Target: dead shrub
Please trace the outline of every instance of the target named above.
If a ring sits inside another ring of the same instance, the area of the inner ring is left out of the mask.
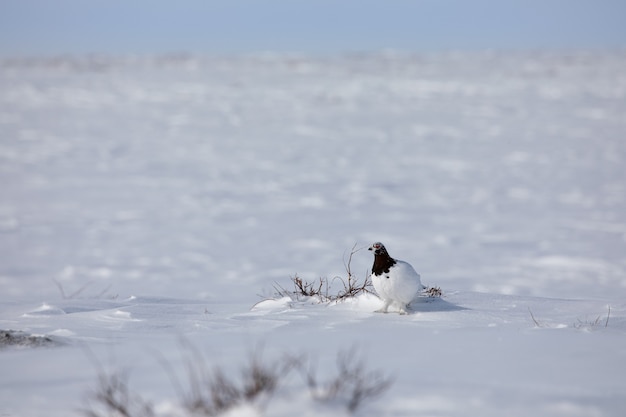
[[[91,394],[90,399],[98,405],[96,406],[91,405],[88,409],[82,411],[88,417],[154,417],[155,415],[152,406],[139,395],[131,392],[128,383],[128,374],[124,372],[119,372],[107,373],[101,372],[98,377],[98,385],[96,390]]]
[[[428,296],[430,298],[441,298],[443,294],[443,293],[440,287],[428,287],[424,290],[424,294]]]
[[[365,362],[356,355],[354,349],[340,352],[337,357],[337,374],[324,382],[319,381],[311,363],[295,356],[285,355],[273,361],[264,360],[260,353],[252,354],[242,368],[240,378],[231,377],[219,367],[209,367],[198,351],[188,343],[185,355],[187,383],[183,388],[169,363],[164,363],[179,397],[181,409],[189,416],[217,416],[225,413],[237,406],[245,404],[253,404],[261,409],[271,400],[281,384],[289,380],[293,370],[298,369],[303,376],[313,399],[328,403],[336,403],[346,407],[351,412],[357,410],[364,402],[376,399],[391,386],[391,379],[376,371],[367,370]],[[89,408],[81,410],[86,417],[156,417],[153,405],[131,390],[128,383],[128,374],[124,372],[104,372],[99,365],[98,387],[89,395]]]
[[[392,380],[379,372],[367,370],[364,361],[358,357],[353,348],[352,350],[339,352],[337,358],[337,374],[325,382],[320,383],[313,369],[308,370],[306,378],[309,389],[313,398],[325,402],[334,402],[338,401],[344,404],[350,412],[354,412],[367,400],[372,400],[383,394],[392,384]]]
[[[342,301],[355,296],[365,293],[373,294],[373,286],[368,275],[362,282],[353,275],[351,268],[352,256],[361,249],[356,249],[356,243],[352,248],[346,260],[345,254],[344,256],[344,267],[346,271],[346,278],[338,276],[330,280],[327,278],[319,278],[317,281],[309,282],[300,278],[297,274],[291,278],[293,286],[293,290],[287,290],[275,282],[274,287],[277,296],[282,297],[288,297],[295,301],[301,301],[302,299],[313,298],[325,303]],[[338,281],[342,284],[342,288],[335,293],[331,292],[332,284]]]

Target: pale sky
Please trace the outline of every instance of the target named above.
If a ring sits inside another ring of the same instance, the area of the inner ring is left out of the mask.
[[[335,0],[213,0],[0,0],[0,56],[49,55],[68,53],[139,53],[194,52],[215,54],[246,53],[265,51],[304,53],[334,53],[388,49],[423,51],[458,49],[542,49],[626,48],[626,0]]]

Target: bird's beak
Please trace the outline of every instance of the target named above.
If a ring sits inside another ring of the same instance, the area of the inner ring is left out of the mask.
[[[369,247],[368,250],[371,251],[372,249],[372,247]]]

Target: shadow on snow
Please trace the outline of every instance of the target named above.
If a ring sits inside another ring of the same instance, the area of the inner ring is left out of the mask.
[[[467,308],[449,302],[441,298],[437,297],[433,298],[429,297],[419,297],[410,303],[408,313],[413,314],[421,312],[441,312],[450,311],[467,310]]]

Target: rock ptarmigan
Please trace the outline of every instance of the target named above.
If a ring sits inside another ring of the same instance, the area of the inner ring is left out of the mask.
[[[420,276],[409,263],[399,260],[393,259],[388,253],[384,245],[379,242],[375,242],[368,249],[374,253],[374,262],[372,267],[371,280],[376,291],[384,303],[383,307],[375,312],[380,312],[387,313],[389,308],[392,304],[398,308],[400,314],[407,314],[408,305],[421,290],[425,289],[420,280]]]

